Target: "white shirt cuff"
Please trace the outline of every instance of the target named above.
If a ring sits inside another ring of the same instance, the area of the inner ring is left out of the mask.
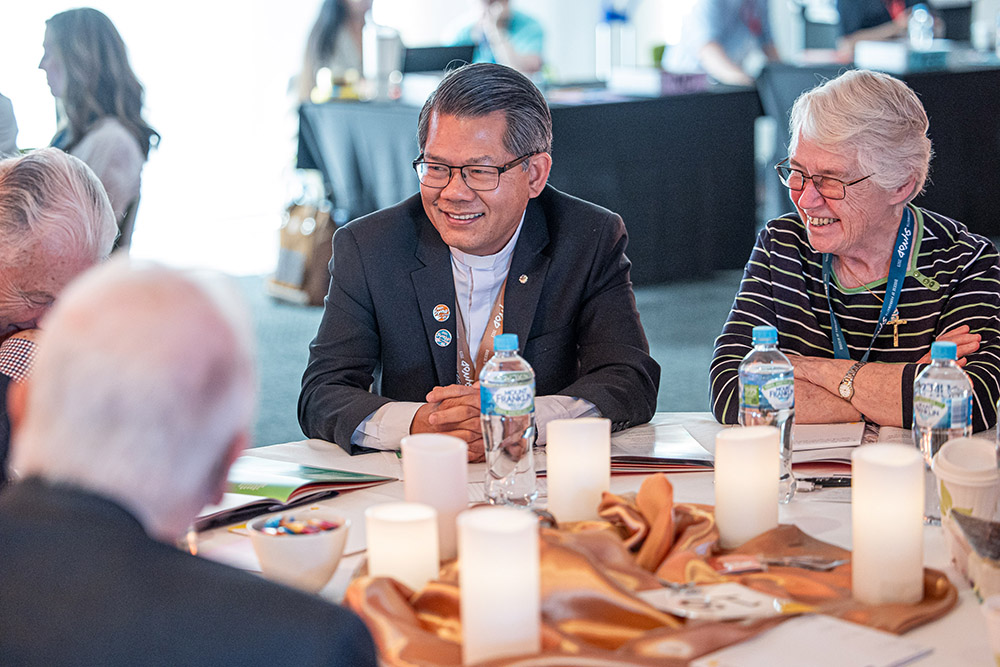
[[[535,414],[536,428],[538,433],[537,444],[545,444],[547,440],[547,423],[556,419],[572,419],[586,417],[601,417],[600,412],[595,405],[583,399],[559,395],[549,395],[535,397]]]
[[[409,434],[409,428],[417,411],[424,403],[394,401],[383,405],[362,421],[352,435],[351,442],[354,445],[383,450],[400,450],[400,440]]]
[[[360,423],[352,436],[351,443],[354,445],[383,450],[399,450],[401,439],[409,434],[409,429],[416,412],[424,404],[415,402],[397,402],[385,403]],[[538,432],[537,444],[547,443],[547,422],[557,419],[572,419],[586,417],[600,417],[600,411],[589,401],[568,396],[552,395],[535,397],[535,414],[536,428]]]

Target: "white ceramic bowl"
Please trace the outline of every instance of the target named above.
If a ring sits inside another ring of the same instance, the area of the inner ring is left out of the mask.
[[[277,515],[262,516],[250,521],[247,525],[253,547],[259,561],[263,575],[271,580],[309,592],[318,592],[329,582],[342,556],[350,524],[349,520],[331,511],[323,509],[299,509],[285,512],[278,516],[291,516],[298,520],[320,519],[339,524],[337,528],[310,534],[273,535],[263,532],[263,524]]]

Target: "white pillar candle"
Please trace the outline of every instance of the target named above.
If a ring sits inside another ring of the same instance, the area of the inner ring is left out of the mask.
[[[770,426],[752,426],[727,429],[717,434],[714,467],[715,515],[720,537],[720,547],[734,548],[778,525],[778,495],[780,468],[779,435],[777,428]]]
[[[537,517],[528,510],[505,507],[482,507],[463,512],[458,516],[460,609],[463,639],[463,664],[470,664],[503,656],[536,653],[540,650],[540,610],[539,535]]]
[[[866,604],[915,603],[923,599],[923,517],[925,476],[923,458],[915,447],[897,444],[873,444],[857,448],[852,455],[852,590],[854,599]]]
[[[556,420],[549,422],[547,427],[548,439],[546,447],[546,470],[548,494],[548,510],[560,522],[578,521],[598,518],[597,512],[603,492],[610,488],[610,420],[601,418],[583,418],[571,420]]]
[[[414,590],[420,590],[428,581],[437,577],[439,566],[437,523],[437,514],[433,507],[424,504],[404,502],[392,502],[371,506],[365,511],[367,539],[368,573],[372,576],[384,576],[394,578]]]
[[[438,529],[440,557],[447,560],[455,557],[457,553],[456,522],[458,514],[468,507],[468,444],[455,436],[425,433],[402,438],[401,445],[405,497],[407,501],[427,504],[435,508],[438,514]]]

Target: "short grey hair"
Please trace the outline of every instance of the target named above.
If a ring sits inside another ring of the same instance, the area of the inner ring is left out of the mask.
[[[882,189],[891,192],[913,178],[917,184],[909,198],[913,198],[922,191],[926,181],[932,154],[931,142],[927,135],[929,124],[925,110],[914,91],[901,81],[886,74],[865,70],[849,70],[838,77],[825,82],[798,97],[792,108],[790,120],[790,154],[795,155],[799,134],[829,151],[851,154],[865,175],[874,174],[871,178]]]
[[[113,212],[103,185],[91,169],[79,159],[55,148],[46,148],[0,161],[0,271],[5,266],[21,266],[57,257],[76,258],[96,263],[108,257],[118,232]]]
[[[66,289],[50,313],[40,335],[35,366],[27,387],[25,414],[12,444],[12,467],[20,476],[39,476],[53,482],[71,484],[114,499],[135,513],[150,532],[162,535],[167,528],[181,531],[211,497],[226,470],[227,454],[234,439],[248,432],[253,413],[256,387],[250,321],[239,294],[219,276],[183,272],[118,256],[82,275]]]
[[[489,63],[479,63],[462,66],[449,72],[424,103],[418,119],[418,144],[422,154],[426,144],[431,116],[435,113],[463,118],[486,116],[499,110],[505,113],[507,124],[503,142],[504,148],[516,157],[534,153],[550,152],[552,144],[552,123],[550,110],[541,92],[526,76],[507,66]]]

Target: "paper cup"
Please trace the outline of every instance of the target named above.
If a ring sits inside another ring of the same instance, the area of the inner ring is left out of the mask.
[[[948,441],[934,457],[932,468],[937,479],[942,520],[953,511],[988,520],[993,518],[1000,496],[1000,477],[998,473],[994,443],[987,440],[976,438],[958,438]]]
[[[943,531],[953,562],[960,573],[968,577],[970,548],[959,527],[953,520],[951,514],[955,511],[984,519],[992,519],[1000,497],[1000,475],[998,475],[994,445],[989,440],[974,438],[957,438],[947,442],[933,458],[932,469],[936,478]]]

